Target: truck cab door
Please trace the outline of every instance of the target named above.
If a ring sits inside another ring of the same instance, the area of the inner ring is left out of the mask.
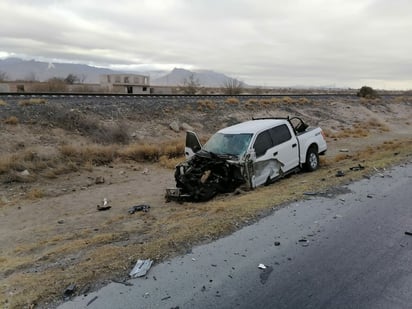
[[[271,135],[274,147],[273,148],[273,154],[274,158],[278,159],[283,164],[282,171],[286,172],[300,165],[299,164],[299,142],[289,126],[285,124],[278,126],[273,128],[269,130],[270,135]]]
[[[282,169],[283,163],[276,159],[273,152],[273,143],[268,129],[267,131],[262,132],[257,136],[253,146],[256,156],[256,158],[253,163],[253,174],[251,178],[251,183],[253,188],[261,185],[266,183],[280,174]]]
[[[194,154],[201,150],[202,146],[199,140],[197,134],[191,131],[187,131],[186,134],[185,153],[186,160],[194,156]]]

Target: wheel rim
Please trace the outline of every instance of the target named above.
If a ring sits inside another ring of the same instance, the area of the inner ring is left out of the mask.
[[[315,153],[310,153],[309,159],[309,163],[311,168],[314,169],[317,167],[318,163],[317,157]]]

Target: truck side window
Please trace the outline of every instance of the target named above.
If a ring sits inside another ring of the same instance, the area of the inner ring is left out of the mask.
[[[284,124],[279,126],[278,126],[269,130],[270,131],[270,135],[273,141],[274,146],[281,144],[291,139],[291,136],[292,138],[289,128],[287,127],[288,126]]]
[[[264,131],[258,135],[255,141],[254,146],[255,152],[257,157],[264,155],[269,148],[273,147],[272,140],[268,131]]]

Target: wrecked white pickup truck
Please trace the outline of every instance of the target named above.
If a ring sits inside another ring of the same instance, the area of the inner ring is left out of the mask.
[[[318,128],[310,128],[298,117],[291,118],[266,118],[255,119],[234,125],[220,130],[216,133],[202,146],[195,133],[188,131],[186,137],[186,143],[185,152],[187,160],[177,165],[175,173],[176,188],[166,190],[166,200],[189,201],[199,202],[208,200],[217,194],[232,192],[240,186],[251,189],[264,184],[268,184],[283,176],[303,168],[310,172],[317,169],[319,165],[319,156],[326,153],[327,147],[322,130]]]

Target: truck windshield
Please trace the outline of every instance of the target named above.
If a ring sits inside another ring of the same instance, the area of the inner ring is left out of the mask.
[[[228,154],[235,155],[239,157],[243,155],[246,151],[249,145],[250,141],[253,135],[248,133],[242,134],[228,134],[216,133],[210,138],[204,146],[203,149],[207,151],[212,152],[216,154]]]

